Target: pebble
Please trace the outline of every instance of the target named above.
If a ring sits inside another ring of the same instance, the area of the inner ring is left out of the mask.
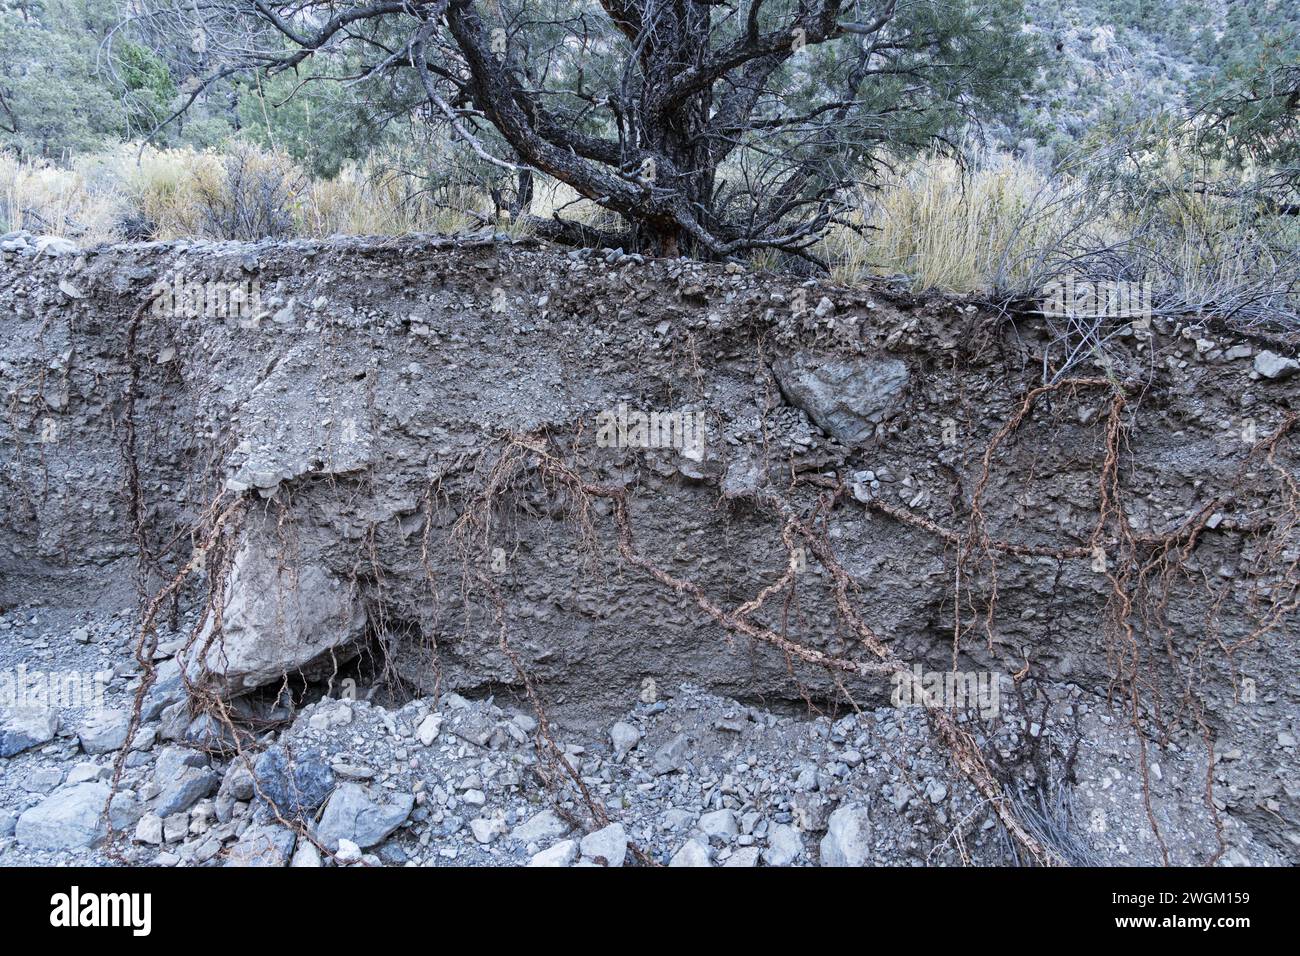
[[[711,840],[729,841],[740,833],[739,826],[734,812],[728,808],[703,814],[698,821],[698,826],[701,832]]]
[[[686,841],[682,846],[673,856],[669,864],[670,867],[708,867],[712,865],[710,859],[709,850],[706,845],[697,840],[692,839]]]
[[[359,784],[348,782],[340,785],[331,795],[325,804],[317,830],[317,837],[327,847],[333,848],[345,840],[365,849],[378,845],[407,820],[414,807],[414,796],[406,793],[380,793]]]
[[[528,865],[534,867],[563,867],[571,865],[577,858],[579,850],[577,841],[570,839],[556,843],[552,846],[533,855]]]
[[[353,864],[361,861],[362,857],[362,852],[360,847],[353,842],[345,838],[339,840],[337,849],[334,853],[334,857],[335,861],[341,864]]]
[[[768,845],[763,854],[764,862],[771,866],[786,866],[794,862],[803,851],[802,837],[797,829],[786,824],[775,824],[768,829],[767,840]]]
[[[1294,359],[1282,356],[1269,350],[1263,350],[1256,355],[1254,361],[1254,369],[1261,377],[1271,380],[1282,380],[1290,377],[1300,370],[1300,362]]]
[[[130,723],[130,714],[124,710],[106,709],[95,714],[79,727],[78,734],[80,745],[86,754],[102,754],[119,750],[126,741]]]
[[[871,824],[865,807],[857,804],[848,804],[837,809],[830,816],[826,835],[820,843],[821,862],[822,866],[849,867],[860,867],[869,864],[871,856],[870,850]]]
[[[504,825],[500,820],[484,818],[477,818],[470,821],[469,825],[474,838],[481,844],[488,844],[493,842],[504,833]]]
[[[7,758],[27,750],[47,743],[53,739],[59,728],[59,714],[54,708],[36,704],[25,704],[11,709],[7,707],[0,714],[0,757]]]
[[[641,733],[637,728],[626,722],[616,722],[611,728],[610,737],[616,759],[620,759],[625,756],[635,748],[641,739]]]
[[[613,867],[622,867],[626,854],[628,841],[626,831],[621,823],[612,823],[584,837],[581,842],[581,853],[584,858],[598,864]]]
[[[654,774],[662,776],[681,769],[685,766],[690,749],[690,740],[685,734],[678,733],[654,752],[653,765]]]
[[[442,726],[442,718],[435,714],[429,714],[420,724],[417,730],[417,737],[424,746],[431,746],[438,737]]]
[[[511,831],[510,838],[525,843],[545,843],[563,836],[568,830],[568,826],[549,808],[537,813]]]

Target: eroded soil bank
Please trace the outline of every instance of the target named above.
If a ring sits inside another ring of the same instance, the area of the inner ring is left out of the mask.
[[[178,630],[170,642],[191,683],[186,720],[218,705],[270,721],[340,685],[360,666],[393,697],[498,696],[590,740],[684,683],[788,716],[887,713],[899,684],[880,654],[925,674],[956,671],[980,699],[940,703],[973,731],[993,772],[1028,808],[1072,794],[1085,806],[1072,817],[1106,862],[1297,861],[1297,604],[1300,553],[1295,408],[1300,382],[1271,347],[1167,318],[1128,328],[1095,357],[1043,388],[1047,329],[942,299],[919,300],[885,289],[849,290],[674,261],[592,257],[485,239],[261,244],[147,244],[33,260],[8,256],[1,267],[0,608],[44,608],[101,615],[177,582]],[[249,293],[232,315],[192,314],[152,295],[157,283]],[[1100,739],[1123,768],[1111,793]],[[955,822],[930,818],[932,846],[943,844]],[[1006,842],[990,841],[987,862],[1006,862]],[[1016,747],[993,742],[1014,719]],[[1123,826],[1094,818],[1107,800]]]

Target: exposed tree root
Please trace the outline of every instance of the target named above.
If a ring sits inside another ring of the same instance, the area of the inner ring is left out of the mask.
[[[1277,457],[1280,442],[1300,419],[1295,412],[1245,454],[1236,482],[1166,533],[1140,533],[1131,525],[1123,478],[1131,411],[1126,394],[1108,378],[1063,379],[1028,391],[986,447],[961,531],[876,497],[865,508],[931,535],[953,551],[952,664],[957,669],[964,635],[982,624],[989,653],[993,653],[1000,559],[1092,560],[1108,584],[1104,626],[1113,700],[1122,703],[1138,743],[1146,815],[1165,862],[1170,856],[1152,804],[1148,750],[1150,739],[1168,740],[1171,726],[1185,718],[1198,728],[1207,752],[1205,799],[1219,840],[1212,864],[1227,848],[1213,793],[1214,741],[1198,691],[1205,647],[1217,644],[1237,685],[1235,655],[1281,626],[1300,605],[1300,482]],[[496,578],[484,568],[485,556],[505,548],[497,515],[508,496],[537,479],[548,496],[561,496],[581,552],[594,556],[602,546],[597,513],[612,512],[617,553],[624,562],[691,603],[730,640],[736,635],[779,651],[796,681],[794,663],[823,670],[852,703],[846,679],[914,680],[912,670],[858,612],[855,581],[840,562],[827,534],[828,515],[848,497],[845,483],[828,478],[811,511],[802,511],[780,494],[761,491],[748,496],[756,508],[779,521],[788,564],[780,574],[748,599],[730,608],[718,603],[699,583],[671,573],[637,550],[628,487],[587,481],[546,434],[506,435],[478,490],[451,527],[447,549],[460,563],[462,607],[470,627],[474,593],[490,595],[499,646],[537,716],[538,775],[558,799],[567,779],[587,807],[590,826],[605,826],[610,818],[553,739],[541,693],[509,641],[505,607]],[[1108,396],[1095,523],[1089,540],[1057,547],[1021,544],[993,536],[985,506],[997,456],[1047,395],[1102,388]],[[189,533],[199,541],[185,565],[150,597],[149,573],[162,574],[160,555],[148,542],[134,418],[140,372],[135,340],[152,297],[137,308],[127,332],[128,380],[122,445],[131,525],[138,551],[137,583],[142,617],[135,655],[142,670],[125,742],[115,761],[111,792],[116,793],[155,673],[157,614],[198,574],[206,578],[206,603],[180,654],[203,662],[221,641],[224,594],[241,522],[252,498],[217,496]],[[1283,491],[1280,503],[1239,527],[1258,547],[1248,600],[1255,621],[1250,633],[1230,642],[1218,635],[1217,617],[1233,590],[1189,566],[1215,515],[1241,499],[1249,465],[1262,460]],[[1015,845],[1036,865],[1063,865],[1066,857],[1023,821],[970,733],[942,706],[925,705],[930,731],[995,813]],[[755,619],[779,601],[782,622],[794,604],[805,551],[825,569],[838,619],[865,653],[842,657],[807,645]],[[435,635],[442,611],[431,549],[435,513],[451,506],[441,481],[466,463],[462,460],[429,481],[419,561],[427,581],[435,626],[422,628],[431,642],[434,697],[443,684]],[[192,713],[207,712],[230,735],[236,755],[251,770],[243,732],[228,702],[181,671]],[[1168,609],[1179,588],[1207,598],[1206,639],[1193,648],[1177,647]],[[385,625],[383,563],[372,524],[363,541],[382,629]],[[268,800],[279,823],[314,841],[303,822],[284,819]],[[287,534],[292,501],[278,501],[280,534]],[[1180,689],[1176,700],[1165,700],[1164,685]],[[635,845],[632,852],[643,863],[653,862]],[[1031,671],[1028,654],[1016,681]],[[488,461],[485,447],[474,470]]]
[[[859,616],[850,597],[851,581],[831,549],[823,531],[798,516],[788,504],[775,495],[758,496],[757,503],[784,518],[783,538],[790,560],[782,576],[751,599],[730,610],[720,607],[694,582],[670,574],[636,551],[625,487],[590,483],[550,450],[544,436],[509,437],[493,471],[485,503],[511,483],[513,473],[529,460],[540,474],[563,488],[580,513],[579,524],[590,527],[591,498],[605,498],[612,503],[620,557],[669,589],[692,600],[701,611],[727,631],[767,644],[803,663],[860,678],[892,677],[913,680],[912,672]],[[800,644],[750,619],[773,594],[789,587],[797,571],[796,538],[802,540],[832,576],[836,603],[842,617],[876,660],[854,660],[836,657]],[[936,706],[927,706],[927,715],[936,737],[951,754],[956,765],[994,809],[1007,830],[1033,861],[1041,865],[1059,865],[1064,862],[1057,853],[1036,839],[1014,815],[1009,799],[985,762],[971,734],[958,726],[953,715]],[[482,517],[466,519],[467,525],[482,521]],[[828,507],[831,499],[824,499],[819,508]]]

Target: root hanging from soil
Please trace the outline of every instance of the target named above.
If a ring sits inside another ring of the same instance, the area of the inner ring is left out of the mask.
[[[863,507],[936,538],[952,553],[952,669],[971,630],[984,630],[987,651],[995,653],[999,561],[1049,558],[1059,562],[1090,560],[1108,584],[1103,618],[1111,700],[1125,711],[1137,742],[1146,816],[1166,864],[1169,852],[1152,804],[1149,747],[1151,740],[1166,742],[1179,721],[1189,721],[1199,732],[1208,756],[1204,797],[1219,843],[1206,862],[1215,863],[1227,849],[1214,795],[1214,741],[1200,690],[1207,668],[1205,658],[1217,649],[1226,659],[1235,691],[1239,688],[1235,656],[1282,626],[1300,608],[1300,481],[1278,456],[1300,413],[1289,413],[1270,435],[1250,445],[1233,483],[1169,531],[1143,533],[1133,528],[1124,474],[1134,411],[1122,387],[1109,378],[1067,378],[1028,390],[984,450],[962,528],[948,528],[932,517],[871,497]],[[539,776],[556,797],[557,809],[576,826],[609,824],[607,809],[590,792],[556,742],[539,688],[510,644],[506,610],[497,579],[484,568],[486,554],[510,551],[509,528],[498,516],[508,497],[530,481],[540,481],[547,496],[561,497],[580,552],[594,556],[603,544],[598,517],[611,514],[615,547],[622,561],[688,602],[721,629],[727,642],[738,636],[781,653],[794,677],[794,662],[824,671],[852,703],[845,679],[915,681],[887,637],[877,633],[860,615],[854,581],[838,558],[827,533],[829,514],[850,496],[843,480],[818,478],[822,488],[809,511],[773,492],[753,492],[745,498],[778,522],[788,564],[779,575],[750,598],[728,609],[696,582],[670,573],[637,550],[628,485],[587,481],[547,434],[507,435],[482,450],[475,471],[485,468],[482,485],[450,528],[448,551],[459,561],[465,625],[470,621],[473,594],[487,592],[501,648],[538,719],[535,742]],[[1000,450],[1013,441],[1044,398],[1102,389],[1107,399],[1097,490],[1097,520],[1087,541],[1054,546],[1015,543],[992,532],[986,504]],[[139,468],[135,415],[142,371],[136,355],[137,337],[154,296],[138,306],[126,331],[128,377],[122,433],[128,512],[138,553],[136,582],[142,617],[135,652],[141,670],[126,740],[114,763],[110,805],[141,722],[141,710],[156,678],[157,618],[170,601],[174,616],[183,589],[201,576],[206,582],[206,599],[179,657],[205,661],[212,647],[220,647],[226,586],[241,523],[253,500],[218,494],[188,532],[197,543],[188,560],[168,581],[161,558],[172,547],[151,548]],[[1041,821],[1027,825],[970,733],[957,723],[955,712],[926,703],[932,735],[996,815],[1019,853],[1036,865],[1061,865],[1068,862]],[[805,552],[827,572],[831,597],[841,624],[863,653],[854,657],[834,655],[796,640],[755,618],[783,599],[787,614],[795,596]],[[1237,527],[1255,551],[1245,596],[1193,566],[1196,548],[1214,526],[1213,517],[1238,505],[1252,511]],[[248,737],[227,701],[181,670],[191,714],[208,713],[230,738],[237,759],[252,771]],[[429,480],[419,556],[433,606],[430,620],[441,620],[435,562],[431,553],[435,513],[451,506],[441,482],[452,472],[464,469],[464,458]],[[1170,606],[1179,597],[1202,596],[1208,601],[1205,639],[1192,648],[1176,646]],[[1222,607],[1234,597],[1245,600],[1253,617],[1250,634],[1225,641],[1217,624]],[[1261,462],[1280,493],[1262,509],[1248,501],[1259,475],[1248,470]],[[580,796],[590,820],[578,821],[558,807],[566,780]],[[382,592],[382,567],[373,526],[364,539],[372,574]],[[421,629],[430,641],[435,699],[442,684],[434,626]],[[286,819],[266,800],[281,824],[326,852],[301,821]],[[1028,653],[1014,671],[1017,684],[1032,671]],[[151,573],[167,581],[150,597],[148,587]],[[639,862],[653,863],[640,847],[631,847]],[[289,506],[280,501],[282,523],[288,519]]]
[[[1179,661],[1166,611],[1176,581],[1195,581],[1184,569],[1212,516],[1246,493],[1236,486],[1201,506],[1185,521],[1166,533],[1140,534],[1132,527],[1125,502],[1123,471],[1130,426],[1128,397],[1114,381],[1104,378],[1065,379],[1029,390],[986,448],[963,531],[953,531],[924,516],[873,497],[865,507],[937,537],[955,550],[953,660],[956,670],[963,634],[963,610],[980,618],[991,651],[997,603],[998,556],[1014,559],[1050,558],[1059,562],[1087,560],[1107,579],[1109,595],[1104,614],[1107,647],[1113,670],[1112,701],[1122,701],[1138,745],[1145,811],[1164,860],[1169,854],[1152,803],[1148,746],[1153,732],[1167,740],[1166,711],[1149,636],[1157,631],[1165,637],[1160,653],[1183,690],[1177,713],[1188,715],[1202,737],[1208,758],[1205,798],[1219,843],[1206,862],[1213,864],[1226,849],[1213,791],[1214,744],[1194,678]],[[753,493],[753,504],[782,521],[781,538],[789,558],[785,571],[751,598],[730,609],[720,606],[699,583],[669,573],[636,550],[628,488],[586,481],[553,447],[546,434],[507,436],[475,506],[462,514],[454,537],[463,543],[465,561],[489,544],[493,505],[529,471],[551,489],[561,489],[584,548],[596,547],[594,499],[611,503],[618,555],[627,563],[691,603],[725,632],[774,647],[788,660],[823,669],[842,688],[840,677],[913,679],[909,669],[858,612],[852,597],[856,587],[832,549],[824,525],[827,514],[847,496],[843,481],[823,493],[810,516],[799,515],[788,501],[773,493]],[[1019,544],[994,537],[983,506],[999,448],[1009,442],[1045,396],[1101,388],[1107,397],[1096,523],[1089,541],[1056,546]],[[1252,461],[1262,456],[1283,487],[1285,498],[1280,514],[1262,528],[1266,541],[1259,559],[1270,570],[1285,562],[1283,574],[1257,612],[1258,623],[1248,638],[1220,646],[1227,657],[1272,630],[1300,604],[1300,557],[1279,563],[1300,524],[1300,484],[1276,458],[1278,444],[1300,418],[1293,413],[1245,454],[1237,485]],[[802,548],[811,553],[829,574],[834,602],[841,620],[869,655],[864,660],[839,657],[801,643],[753,619],[776,595],[793,594]],[[1061,864],[1065,859],[1019,820],[1013,805],[971,736],[945,709],[931,705],[926,712],[934,736],[952,756],[955,765],[988,802],[1017,846],[1035,864]],[[1017,683],[1031,672],[1029,656],[1016,671]],[[974,603],[975,582],[983,583],[982,608]],[[1210,617],[1218,615],[1222,594],[1211,604]]]
[[[1213,634],[1227,589],[1214,596],[1210,583],[1187,570],[1187,565],[1212,518],[1246,496],[1243,483],[1250,464],[1262,456],[1277,478],[1285,497],[1276,514],[1260,521],[1249,532],[1264,537],[1255,566],[1255,581],[1276,577],[1266,601],[1253,584],[1249,595],[1257,623],[1249,636],[1230,645],[1219,640],[1235,690],[1237,683],[1233,654],[1277,628],[1300,604],[1300,541],[1300,484],[1276,459],[1278,444],[1300,419],[1300,414],[1289,414],[1271,435],[1254,444],[1244,456],[1232,487],[1204,504],[1176,528],[1162,534],[1140,534],[1130,525],[1121,473],[1130,426],[1126,421],[1129,404],[1124,392],[1108,379],[1066,379],[1028,391],[1013,415],[994,436],[984,454],[964,534],[949,530],[928,518],[874,498],[866,507],[931,534],[955,549],[954,589],[953,666],[956,670],[963,631],[963,609],[982,620],[991,653],[997,598],[997,556],[1048,557],[1061,561],[1090,558],[1110,587],[1104,618],[1107,656],[1112,667],[1111,699],[1122,701],[1138,744],[1145,813],[1165,863],[1169,862],[1168,850],[1152,805],[1148,745],[1152,731],[1167,741],[1170,722],[1187,714],[1201,736],[1207,759],[1205,802],[1215,828],[1217,847],[1205,862],[1211,866],[1227,849],[1213,791],[1214,742],[1194,675],[1182,663],[1167,614],[1175,584],[1199,585],[1210,603],[1205,631]],[[982,504],[991,480],[996,451],[1023,425],[1039,399],[1055,392],[1100,387],[1109,393],[1098,494],[1097,520],[1088,544],[1055,548],[1017,545],[991,538]],[[1175,714],[1170,716],[1157,679],[1158,660],[1148,641],[1159,634],[1165,676],[1184,689]],[[973,600],[975,580],[986,582],[982,615]],[[1296,556],[1286,561],[1287,548],[1296,549]],[[1028,660],[1017,681],[1029,672]]]
[[[582,529],[592,529],[593,499],[606,499],[612,506],[619,554],[626,563],[641,570],[663,586],[693,601],[697,608],[728,632],[770,645],[795,660],[826,670],[859,678],[892,678],[908,681],[915,680],[911,670],[860,617],[851,599],[852,581],[835,556],[823,529],[797,515],[791,506],[777,495],[757,495],[754,502],[783,520],[782,538],[789,557],[787,568],[777,580],[731,611],[718,606],[697,583],[668,573],[636,550],[626,487],[588,482],[551,450],[544,435],[510,436],[490,474],[490,482],[476,509],[463,516],[464,528],[486,526],[494,498],[513,483],[527,466],[564,491]],[[789,587],[798,571],[798,544],[800,540],[832,575],[836,606],[847,625],[875,660],[858,660],[836,657],[792,640],[753,620],[752,616],[775,594]],[[1039,840],[1015,817],[1010,800],[985,761],[972,735],[957,724],[954,715],[936,706],[925,707],[934,737],[949,751],[957,767],[988,802],[1008,832],[1033,862],[1039,865],[1061,865],[1066,861]],[[830,505],[835,495],[828,495],[818,505],[819,512]]]

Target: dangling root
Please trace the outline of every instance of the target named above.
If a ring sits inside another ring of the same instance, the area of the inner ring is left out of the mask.
[[[640,569],[667,588],[692,600],[699,609],[726,630],[772,646],[787,656],[831,672],[862,678],[895,677],[912,681],[913,673],[858,615],[850,599],[850,578],[833,554],[824,534],[815,530],[812,524],[795,516],[791,508],[777,496],[758,496],[759,503],[786,519],[782,535],[790,561],[781,577],[750,600],[729,611],[719,606],[696,583],[670,574],[636,551],[626,489],[621,486],[587,483],[569,466],[547,449],[545,439],[538,436],[509,437],[498,463],[520,463],[531,458],[542,474],[562,486],[587,516],[592,498],[608,499],[613,507],[619,555],[629,564]],[[797,572],[796,539],[802,539],[832,576],[837,609],[876,661],[857,661],[831,656],[792,640],[750,619],[770,596],[789,586]],[[1066,865],[1061,856],[1034,837],[1015,816],[1008,798],[981,755],[972,735],[958,727],[953,716],[937,706],[927,706],[927,715],[936,737],[952,755],[956,766],[990,804],[1009,833],[1038,865]],[[510,483],[498,467],[493,467],[494,485],[499,490]]]

